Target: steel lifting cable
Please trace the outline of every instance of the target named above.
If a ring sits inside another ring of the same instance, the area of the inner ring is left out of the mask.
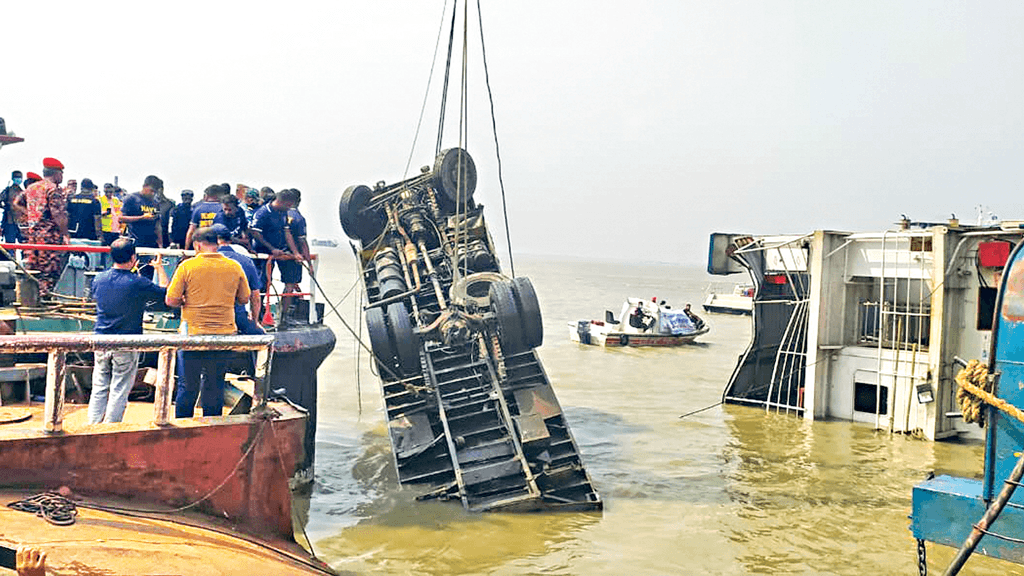
[[[480,1],[477,0],[478,17],[480,30],[480,36],[483,65],[485,80],[490,106],[492,125],[497,163],[498,177],[502,200],[502,205],[507,244],[509,255],[509,262],[511,275],[515,278],[514,266],[509,227],[505,190],[503,182],[502,162],[501,161],[496,124],[495,111],[492,91],[490,86],[482,19],[482,15],[480,7]]]
[[[455,267],[458,268],[458,252],[460,244],[460,237],[463,250],[463,276],[468,274],[469,251],[468,246],[468,199],[465,188],[462,151],[468,147],[468,1],[463,4],[464,11],[462,57],[461,69],[458,149],[456,167],[456,212]],[[459,227],[460,220],[462,224],[461,234]]]
[[[403,176],[403,181],[407,178],[414,154],[424,115],[429,94],[441,38],[444,26],[444,18],[447,7],[447,0],[445,0],[443,8],[436,41],[426,88],[417,125],[409,155]]]
[[[458,0],[454,0],[453,5],[453,12],[449,35],[449,39],[445,71],[445,76],[442,91],[441,107],[435,151],[435,156],[440,153],[442,144],[446,106],[451,64],[451,58],[454,40],[454,34],[457,11],[457,6]]]

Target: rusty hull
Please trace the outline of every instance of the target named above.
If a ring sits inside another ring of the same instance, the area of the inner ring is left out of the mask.
[[[307,415],[286,404],[274,402],[261,414],[171,420],[167,427],[151,424],[152,404],[130,405],[124,423],[85,425],[86,406],[65,406],[66,433],[49,435],[41,430],[42,406],[35,404],[30,420],[0,426],[0,485],[10,488],[55,489],[64,486],[87,497],[113,496],[132,500],[133,507],[173,509],[194,504],[190,509],[230,521],[233,528],[257,536],[293,539],[290,480],[305,458],[303,444]]]

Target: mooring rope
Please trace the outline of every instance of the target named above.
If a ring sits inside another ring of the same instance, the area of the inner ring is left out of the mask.
[[[63,526],[74,524],[78,513],[75,503],[60,494],[53,492],[39,493],[23,500],[13,502],[6,504],[9,508],[20,511],[32,513],[54,525]]]
[[[985,423],[984,413],[981,409],[981,404],[985,403],[1007,414],[1020,422],[1024,424],[1024,411],[995,396],[992,392],[993,383],[988,376],[987,367],[977,360],[972,360],[955,376],[955,381],[959,387],[957,394],[957,399],[960,403],[964,421],[969,423],[976,422],[983,427]]]

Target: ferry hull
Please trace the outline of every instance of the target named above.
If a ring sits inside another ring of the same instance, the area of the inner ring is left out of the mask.
[[[89,426],[85,422],[85,406],[67,415],[68,434],[47,434],[41,431],[42,407],[37,405],[31,419],[20,423],[0,425],[0,461],[4,462],[2,483],[5,487],[53,490],[63,486],[83,495],[120,497],[175,508],[196,502],[208,494],[194,509],[209,515],[228,519],[253,535],[293,538],[289,481],[303,464],[306,415],[286,404],[273,403],[271,410],[262,415],[243,415],[173,420],[169,426],[130,422]]]

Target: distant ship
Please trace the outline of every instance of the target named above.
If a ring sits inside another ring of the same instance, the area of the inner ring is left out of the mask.
[[[311,245],[321,247],[328,247],[335,248],[339,246],[339,241],[332,239],[311,239]]]

